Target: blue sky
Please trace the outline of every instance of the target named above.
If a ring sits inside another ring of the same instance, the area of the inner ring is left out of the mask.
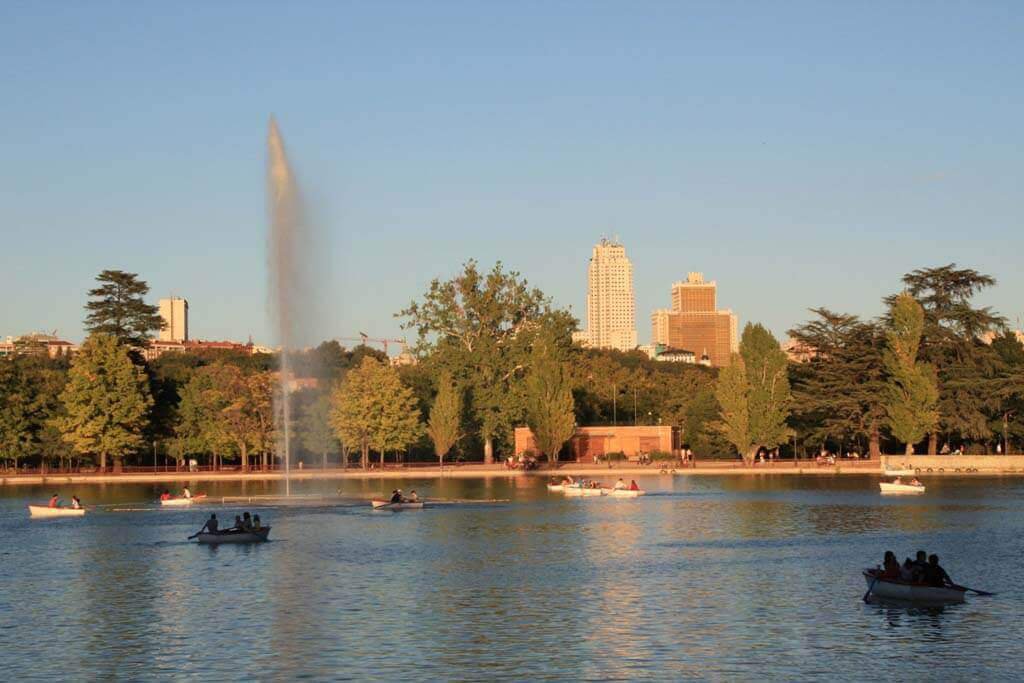
[[[707,2],[0,3],[0,282],[0,335],[50,328],[80,340],[85,290],[104,267],[138,271],[158,297],[172,292],[190,299],[193,337],[271,340],[266,305],[265,135],[268,115],[276,114],[323,240],[323,336],[401,333],[393,316],[434,278],[451,276],[468,257],[488,265],[499,259],[583,317],[589,248],[603,235],[620,235],[634,264],[640,340],[648,341],[650,310],[668,305],[670,284],[694,269],[719,282],[719,303],[782,334],[816,305],[873,316],[907,270],[954,261],[997,276],[1000,285],[980,299],[1013,319],[1024,314],[1022,255],[1024,4],[1013,2]]]

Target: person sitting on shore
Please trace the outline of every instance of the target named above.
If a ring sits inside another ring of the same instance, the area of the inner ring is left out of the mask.
[[[640,490],[638,485],[634,478],[630,483],[629,490],[634,491],[638,491]]]
[[[415,490],[411,490],[409,496],[407,500],[409,502],[419,502],[419,497]]]
[[[80,500],[76,495],[73,495],[71,499],[71,509],[81,509],[82,507]]]
[[[394,504],[395,503],[399,503],[403,502],[403,498],[400,489],[394,489],[392,495],[390,499],[390,503]]]
[[[190,499],[192,496],[190,489],[186,486],[187,487],[183,487],[182,493],[182,497],[188,499]]]
[[[171,495],[168,490],[165,489],[161,494],[160,496],[160,500],[162,501],[169,500],[171,499]]]
[[[252,531],[259,531],[262,529],[261,522],[260,518],[258,514],[253,515],[252,522]]]
[[[617,482],[614,484],[613,489],[616,490],[623,490],[627,488],[627,486],[622,478],[619,478]]]
[[[215,514],[211,514],[210,518],[206,522],[201,532],[207,532],[215,534],[218,533],[219,523]]]
[[[943,587],[956,585],[949,576],[947,572],[939,564],[939,557],[935,554],[928,556],[928,562],[924,569],[923,578],[923,582],[930,586]]]
[[[878,577],[882,579],[897,580],[901,579],[901,569],[898,561],[893,551],[886,551],[884,558],[882,572]]]
[[[59,499],[58,494],[54,493],[49,500],[48,507],[55,508],[59,507]]]

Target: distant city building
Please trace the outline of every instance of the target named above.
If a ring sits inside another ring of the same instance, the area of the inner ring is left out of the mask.
[[[702,272],[690,272],[686,280],[673,283],[671,291],[672,309],[656,309],[651,315],[652,331],[652,344],[671,349],[701,350],[701,363],[721,368],[729,364],[731,357],[739,348],[737,316],[730,310],[717,310],[716,281],[705,282]]]
[[[188,324],[188,303],[185,299],[177,297],[159,299],[159,313],[165,324],[164,328],[159,332],[158,340],[162,342],[185,342],[189,341]]]
[[[78,351],[78,346],[70,342],[61,339],[54,334],[32,333],[16,337],[8,336],[0,344],[0,357],[9,356],[21,353],[38,353],[45,352],[51,359],[70,355]]]
[[[570,457],[578,462],[595,462],[595,458],[599,458],[610,453],[623,453],[627,458],[634,460],[641,454],[650,454],[656,452],[677,453],[680,446],[680,429],[665,425],[635,426],[620,425],[618,426],[577,427],[567,446]],[[529,427],[516,427],[514,431],[514,453],[518,455],[529,451],[534,453],[538,451],[534,436]]]
[[[693,364],[697,364],[697,357],[694,352],[687,350],[670,348],[662,344],[641,345],[636,349],[641,351],[647,355],[649,359],[661,362],[671,362]]]
[[[150,340],[148,346],[141,351],[146,360],[154,360],[167,352],[189,352],[194,353],[208,351],[234,351],[251,355],[264,352],[265,347],[255,345],[251,342],[245,343],[226,341],[205,341],[201,340],[175,341]]]
[[[637,338],[632,264],[626,255],[624,246],[617,242],[603,239],[593,248],[588,271],[587,315],[587,328],[585,332],[574,334],[573,340],[594,348],[609,348],[627,352],[637,347]]]

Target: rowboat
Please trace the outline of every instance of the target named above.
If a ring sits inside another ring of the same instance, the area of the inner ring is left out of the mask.
[[[28,505],[30,517],[35,518],[77,517],[85,516],[85,508],[55,507],[50,507],[43,505]]]
[[[563,494],[567,496],[586,497],[593,497],[607,495],[607,489],[582,487],[577,485],[563,486]]]
[[[877,578],[879,570],[870,568],[863,570],[863,575],[868,586],[870,594],[882,599],[895,600],[908,602],[937,604],[948,603],[963,603],[966,591],[963,587],[939,587],[914,584],[893,580]]]
[[[206,498],[206,494],[198,494],[189,498],[181,497],[177,497],[159,500],[162,506],[188,506],[196,502]]]
[[[908,468],[902,469],[885,469],[882,474],[887,477],[908,476],[913,476],[916,474],[915,470]]]
[[[552,484],[548,483],[547,486],[547,490],[553,492],[561,492],[565,489],[563,484]]]
[[[880,482],[879,485],[881,494],[917,494],[925,492],[925,485],[900,484],[894,483]]]
[[[425,506],[423,501],[413,502],[407,502],[393,503],[388,500],[375,499],[371,501],[372,507],[375,509],[421,509]]]
[[[212,545],[230,543],[249,543],[262,542],[266,541],[271,527],[267,526],[258,530],[248,531],[235,531],[229,530],[219,531],[215,533],[206,532],[202,532],[197,535],[198,542],[201,544],[208,544]]]
[[[645,491],[641,490],[619,489],[610,489],[607,494],[611,497],[624,498],[635,498],[644,495]]]

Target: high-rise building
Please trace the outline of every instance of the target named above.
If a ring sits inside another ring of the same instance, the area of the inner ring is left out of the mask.
[[[637,340],[632,264],[626,255],[624,245],[603,238],[593,249],[588,271],[587,328],[585,334],[576,336],[587,345],[596,348],[609,348],[625,351],[636,349]]]
[[[671,290],[672,308],[655,310],[652,314],[652,344],[661,345],[673,349],[690,351],[697,357],[706,357],[712,366],[721,367],[729,364],[732,353],[738,352],[738,320],[731,310],[717,310],[716,293],[717,287],[715,281],[705,282],[702,273],[690,272],[686,280],[674,283]]]
[[[189,340],[188,327],[188,302],[184,298],[176,297],[159,299],[159,313],[165,324],[164,328],[159,332],[158,340],[165,342],[185,342]]]

